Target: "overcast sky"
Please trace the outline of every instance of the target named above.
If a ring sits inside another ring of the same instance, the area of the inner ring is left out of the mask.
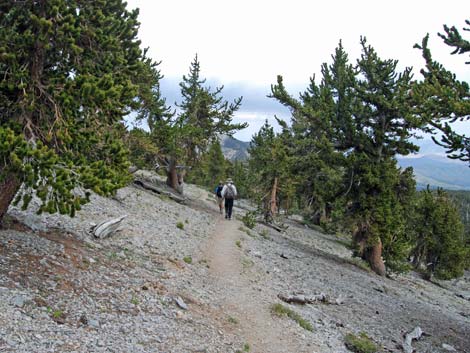
[[[188,73],[190,63],[197,52],[201,65],[201,75],[214,85],[225,85],[224,96],[229,99],[244,95],[242,108],[237,115],[237,121],[247,121],[251,126],[235,136],[247,142],[267,118],[274,123],[274,114],[287,119],[288,114],[280,105],[266,97],[278,74],[282,76],[291,94],[296,95],[307,86],[309,78],[316,73],[318,78],[321,64],[329,61],[340,38],[353,63],[360,53],[359,37],[364,34],[382,58],[391,58],[400,60],[400,67],[414,66],[417,78],[423,63],[420,51],[412,47],[429,32],[431,36],[429,44],[435,58],[457,74],[460,79],[470,81],[470,66],[464,64],[468,57],[450,55],[450,50],[436,34],[442,31],[443,24],[454,25],[460,29],[465,25],[465,19],[470,19],[470,0],[429,1],[407,0],[384,1],[376,0],[331,0],[327,1],[301,0],[241,0],[235,1],[213,0],[128,0],[128,8],[140,8],[140,36],[144,47],[150,47],[149,55],[161,63],[160,68],[165,78],[162,83],[162,90],[171,105],[178,99],[178,83],[183,75]]]

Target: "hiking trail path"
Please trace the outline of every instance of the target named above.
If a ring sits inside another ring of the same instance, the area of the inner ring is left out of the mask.
[[[301,338],[287,334],[288,319],[273,317],[270,306],[276,294],[271,292],[268,285],[263,286],[262,281],[254,288],[248,272],[244,270],[243,262],[243,251],[237,244],[241,236],[241,232],[238,228],[243,224],[234,219],[229,221],[220,216],[214,233],[207,243],[204,256],[210,262],[210,280],[215,282],[223,288],[224,298],[218,298],[222,307],[236,319],[241,333],[249,345],[249,351],[255,353],[308,352],[314,351],[313,347],[307,347]]]

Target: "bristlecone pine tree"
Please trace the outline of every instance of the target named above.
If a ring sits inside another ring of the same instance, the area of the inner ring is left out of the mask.
[[[309,178],[310,187],[306,190],[312,193],[312,197],[322,203],[339,197],[344,198],[353,228],[354,240],[358,255],[367,260],[376,274],[385,274],[384,256],[389,264],[400,261],[406,256],[405,221],[404,206],[415,190],[410,171],[398,170],[394,156],[399,153],[405,155],[418,149],[409,140],[413,133],[412,129],[421,127],[420,122],[413,116],[409,98],[411,75],[410,68],[401,73],[396,72],[397,61],[380,59],[374,49],[362,38],[362,55],[354,69],[348,62],[347,56],[340,44],[333,58],[333,64],[322,68],[323,80],[318,87],[312,78],[310,88],[298,101],[289,96],[282,83],[282,78],[278,78],[278,84],[272,88],[273,97],[291,109],[294,118],[293,133],[307,148],[300,164],[304,170],[311,170],[315,178]],[[326,185],[333,185],[336,179],[335,193],[326,193],[321,189]]]
[[[258,133],[254,135],[250,143],[248,150],[250,157],[248,161],[249,172],[252,179],[252,188],[251,193],[257,201],[259,206],[262,210],[266,221],[272,221],[274,216],[276,216],[278,212],[280,191],[287,180],[286,174],[288,169],[288,160],[289,162],[287,147],[280,135],[275,134],[273,128],[266,120],[264,125],[261,128]]]
[[[416,84],[412,91],[416,106],[416,114],[425,120],[430,126],[427,130],[433,133],[440,132],[441,136],[440,140],[433,137],[434,142],[445,148],[449,158],[461,160],[470,163],[470,136],[457,133],[450,124],[459,121],[469,121],[470,113],[470,90],[468,82],[459,81],[454,74],[447,70],[440,64],[433,60],[428,44],[429,34],[422,41],[421,45],[416,44],[415,47],[421,49],[427,66],[421,71],[425,80]],[[451,54],[464,54],[470,52],[470,42],[462,37],[455,27],[444,26],[445,34],[439,34],[446,44],[456,49]],[[465,23],[470,26],[470,20]],[[469,31],[470,27],[463,30]],[[466,64],[470,64],[469,60]]]
[[[73,215],[88,198],[88,189],[104,195],[111,193],[126,182],[128,165],[125,151],[120,141],[124,129],[121,123],[123,117],[133,108],[137,108],[139,101],[136,97],[145,90],[147,66],[149,62],[139,47],[137,10],[129,12],[121,0],[78,1],[74,0],[40,0],[36,1],[3,1],[0,5],[0,142],[0,222],[14,197],[26,208],[34,193],[43,201],[39,211],[58,212]]]
[[[441,279],[449,279],[463,275],[466,257],[469,253],[469,247],[465,244],[464,229],[462,222],[459,217],[458,211],[445,192],[440,189],[434,192],[429,189],[421,191],[417,200],[416,217],[412,231],[414,239],[415,245],[411,253],[413,260],[413,265],[424,270],[425,274],[428,279],[433,275]]]
[[[155,120],[163,122],[158,126],[161,138],[161,149],[164,153],[167,165],[167,184],[176,190],[181,191],[179,187],[184,173],[178,174],[177,166],[183,163],[185,167],[191,167],[199,163],[202,154],[206,152],[209,145],[217,139],[219,134],[232,135],[235,131],[245,128],[248,124],[233,124],[232,120],[235,113],[241,105],[242,97],[236,98],[232,104],[225,101],[221,95],[224,86],[218,87],[213,90],[209,87],[204,86],[205,80],[200,78],[200,64],[196,55],[190,66],[189,76],[184,76],[180,84],[182,101],[178,106],[180,110],[179,114],[162,120]],[[157,114],[162,114],[160,109]]]

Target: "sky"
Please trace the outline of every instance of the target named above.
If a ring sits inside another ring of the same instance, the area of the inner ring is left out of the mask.
[[[242,108],[237,112],[234,122],[249,122],[249,127],[234,136],[240,140],[249,141],[267,118],[272,125],[276,125],[274,115],[288,120],[289,112],[275,101],[266,97],[270,92],[270,86],[276,82],[277,75],[282,75],[288,91],[294,96],[305,89],[313,73],[319,80],[321,63],[330,62],[331,56],[340,39],[352,63],[360,56],[360,37],[364,35],[381,57],[399,60],[399,69],[413,66],[416,78],[420,77],[419,70],[423,65],[422,53],[412,46],[419,43],[426,34],[430,34],[429,46],[435,59],[454,72],[459,79],[470,82],[470,66],[463,63],[469,60],[468,56],[450,55],[451,50],[436,34],[443,31],[443,24],[454,25],[461,30],[465,25],[465,20],[470,18],[470,0],[458,0],[439,1],[405,0],[386,1],[376,0],[331,0],[327,1],[301,0],[239,0],[235,1],[219,0],[128,0],[128,8],[139,8],[141,25],[139,34],[143,47],[149,47],[149,55],[157,61],[161,61],[160,70],[165,77],[162,81],[162,92],[170,105],[179,100],[178,85],[183,75],[188,74],[190,64],[197,53],[201,66],[201,74],[212,87],[224,85],[223,95],[228,101],[243,95]],[[470,123],[459,125],[459,131],[470,133]]]

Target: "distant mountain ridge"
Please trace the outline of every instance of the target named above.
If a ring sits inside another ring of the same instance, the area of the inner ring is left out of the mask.
[[[230,136],[222,135],[219,138],[223,153],[226,158],[231,161],[240,160],[245,160],[249,158],[248,148],[250,143],[238,140]]]
[[[413,167],[417,183],[417,187],[420,189],[426,188],[428,184],[433,188],[439,187],[450,190],[470,190],[470,169],[468,164],[464,162],[452,160],[446,157],[443,148],[437,145],[431,140],[419,140],[415,142],[420,145],[420,150],[418,154],[405,157],[400,155],[397,159],[399,164],[402,168]],[[245,160],[249,157],[248,148],[250,143],[241,141],[229,136],[220,136],[220,141],[223,153],[226,158],[232,161],[237,160]]]
[[[457,161],[453,161],[444,156],[432,154],[411,158],[398,158],[399,165],[404,168],[409,167],[413,167],[417,183],[417,187],[420,189],[424,188],[428,185],[431,187],[435,188],[439,187],[450,190],[470,190],[470,169],[467,163]]]

